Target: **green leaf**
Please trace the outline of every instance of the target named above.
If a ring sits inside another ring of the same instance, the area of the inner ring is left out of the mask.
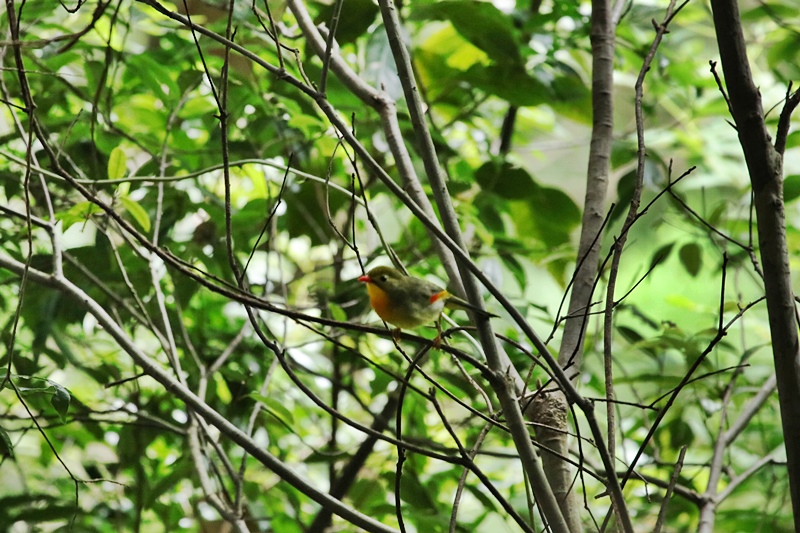
[[[127,171],[127,157],[124,151],[119,147],[115,147],[112,151],[109,157],[108,168],[108,179],[115,180],[123,178]]]
[[[400,483],[402,500],[408,503],[414,508],[415,512],[431,512],[436,510],[436,504],[431,492],[434,488],[422,484],[417,476],[413,473],[404,471]]]
[[[645,339],[635,330],[626,326],[618,326],[617,330],[630,344],[635,344]]]
[[[101,213],[102,209],[94,203],[86,201],[74,205],[66,211],[61,211],[56,213],[56,218],[62,222],[63,228],[63,232],[70,228],[73,224],[86,222],[92,215]]]
[[[448,86],[448,80],[454,74],[451,69],[462,72],[477,64],[489,65],[492,61],[485,52],[463,38],[451,24],[430,35],[419,47],[416,55],[422,63],[426,63],[433,73]],[[436,87],[436,84],[431,84],[431,87]]]
[[[679,256],[681,263],[690,275],[694,277],[698,274],[702,265],[702,251],[699,245],[695,243],[688,243],[681,247],[679,251]]]
[[[126,196],[122,196],[119,200],[126,211],[139,225],[145,232],[149,232],[151,228],[150,220],[146,210],[137,202]]]
[[[472,1],[470,2],[450,0],[415,7],[410,18],[418,20],[422,19],[437,20],[448,20],[462,36],[478,48],[482,50],[496,62],[520,66],[523,62],[520,53],[520,44],[516,29],[509,16],[498,9],[491,2]]]
[[[577,122],[587,125],[591,125],[592,119],[592,113],[591,92],[581,77],[576,74],[557,76],[549,85],[548,94],[552,94],[552,102],[549,104],[561,115],[567,117]]]
[[[363,509],[368,506],[377,505],[386,501],[386,492],[382,483],[375,479],[371,479],[364,477],[359,477],[353,484],[352,488],[348,492],[348,497],[354,504],[356,508]]]
[[[282,424],[291,429],[291,427],[294,422],[294,418],[291,412],[280,402],[273,398],[255,393],[253,393],[248,396],[260,402],[264,405],[264,409],[271,415],[280,421]]]
[[[487,494],[485,490],[481,490],[484,488],[471,483],[465,483],[465,489],[471,494],[479,501],[480,501],[485,508],[490,509],[494,508],[494,504],[491,498]]]
[[[551,89],[544,83],[528,74],[522,67],[507,65],[492,65],[487,67],[482,65],[474,65],[461,75],[462,79],[485,92],[496,96],[520,107],[531,107],[550,102],[553,98]]]
[[[683,446],[690,446],[694,440],[694,433],[690,425],[681,419],[678,419],[666,425],[669,430],[669,437],[670,445],[673,449],[677,449]]]
[[[542,228],[556,230],[560,232],[570,232],[576,225],[580,223],[581,215],[580,209],[570,197],[560,189],[549,187],[539,186],[535,194],[530,200],[533,207],[538,215],[538,223]]]
[[[623,165],[627,165],[636,160],[637,154],[636,145],[625,137],[624,139],[615,139],[612,144],[611,159],[611,168],[616,169]]]
[[[485,190],[506,199],[518,199],[529,198],[539,189],[532,176],[525,170],[506,161],[490,161],[485,163],[475,171],[475,178],[479,185]]]
[[[168,473],[153,482],[148,484],[149,489],[146,494],[145,504],[150,506],[164,495],[172,491],[185,480],[191,469],[191,463],[184,455],[181,459],[171,464]]]
[[[473,203],[478,212],[478,217],[483,225],[488,229],[502,236],[505,235],[505,225],[500,212],[502,209],[502,202],[498,200],[496,196],[490,194],[480,193],[475,199]]]
[[[785,177],[784,181],[784,202],[787,204],[791,202],[800,196],[800,174],[793,174]]]
[[[572,75],[563,75],[556,77],[551,85],[553,93],[557,100],[564,102],[573,102],[585,99],[590,98],[591,93],[584,82],[576,73]]]
[[[47,392],[51,389],[51,387],[47,379],[32,376],[22,375],[12,375],[16,388],[21,395],[25,396],[33,394],[39,394]],[[4,388],[11,389],[13,390],[14,386],[10,381],[5,380]]]
[[[127,56],[126,63],[127,66],[126,77],[135,79],[144,83],[156,97],[160,99],[164,104],[168,104],[180,98],[180,92],[178,86],[172,78],[173,70],[167,68],[167,66],[154,59],[147,53],[143,53],[136,55],[131,54]]]
[[[348,0],[342,4],[341,14],[335,37],[338,43],[342,44],[353,42],[367,31],[374,21],[379,11],[377,4],[370,0]],[[314,19],[315,24],[323,23],[330,29],[335,1],[328,4],[319,4],[318,14]]]
[[[509,201],[507,212],[516,224],[518,233],[528,238],[537,238],[549,246],[557,246],[569,241],[569,234],[580,221],[580,210],[573,200],[559,189],[538,185],[527,171],[506,161],[488,161],[475,171],[475,179],[484,191]]]
[[[512,274],[515,280],[521,288],[526,286],[527,277],[523,266],[520,262],[513,254],[498,251],[498,254],[504,265]]]
[[[662,246],[653,253],[651,261],[649,267],[651,269],[655,268],[657,264],[663,264],[670,254],[675,244],[674,242]]]
[[[786,145],[786,149],[792,148],[800,146],[800,131],[791,131],[787,137]]]
[[[548,248],[553,248],[569,242],[571,232],[580,221],[580,210],[570,197],[558,189],[536,185],[531,196],[518,200],[512,200],[508,202],[508,213],[516,225],[517,232],[524,239],[534,239],[542,241]]]
[[[9,456],[13,459],[14,457],[13,444],[7,432],[4,428],[0,427],[0,457]]]
[[[5,383],[5,388],[11,389],[15,386],[20,395],[31,398],[31,402],[38,403],[38,399],[46,400],[49,395],[50,404],[54,407],[62,422],[64,421],[70,402],[71,396],[67,389],[58,383],[48,379],[34,376],[20,375],[13,375],[14,385],[7,379]]]
[[[288,514],[280,514],[276,513],[274,516],[270,517],[270,526],[272,531],[278,531],[288,533],[304,533],[306,530],[298,522],[297,518]]]
[[[334,320],[338,321],[343,322],[347,320],[347,315],[343,308],[335,303],[329,301],[328,308],[330,313],[330,317]]]
[[[782,19],[790,19],[797,16],[798,10],[796,6],[788,3],[785,4],[777,1],[759,3],[756,7],[742,11],[741,20],[751,22],[769,19],[779,20]]]
[[[662,374],[645,373],[641,373],[630,376],[620,376],[614,378],[615,383],[624,384],[637,384],[646,383],[652,386],[658,386],[660,390],[668,390],[676,386],[681,382],[682,376],[674,376]]]
[[[178,115],[179,117],[184,119],[193,118],[204,118],[214,115],[218,109],[212,98],[193,98],[186,102],[184,106],[180,108]]]
[[[630,171],[621,177],[617,184],[617,200],[609,221],[609,225],[625,215],[628,212],[633,195],[636,183],[636,171]]]
[[[69,519],[75,515],[76,509],[74,503],[65,503],[60,505],[56,504],[50,504],[40,507],[32,507],[29,505],[16,513],[11,518],[10,523],[19,522],[38,523]]]
[[[51,381],[49,382],[53,387],[55,392],[51,398],[51,404],[55,409],[62,423],[65,422],[67,412],[70,404],[71,396],[67,389],[57,383]]]
[[[775,40],[767,50],[767,62],[770,67],[790,79],[794,78],[800,74],[800,69],[797,64],[800,59],[800,53],[797,52],[800,48],[800,34],[794,31],[790,32],[786,32],[779,38]]]

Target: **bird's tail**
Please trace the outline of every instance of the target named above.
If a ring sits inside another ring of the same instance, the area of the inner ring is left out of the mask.
[[[479,315],[488,318],[499,316],[479,308],[462,299],[452,295],[450,295],[446,301],[446,307],[453,309],[459,309],[467,311],[471,311]]]

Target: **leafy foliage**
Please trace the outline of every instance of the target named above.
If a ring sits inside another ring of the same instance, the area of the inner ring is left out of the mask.
[[[240,512],[240,530],[302,532],[322,514],[320,505],[210,425],[130,358],[119,338],[125,336],[208,405],[324,493],[344,477],[346,466],[363,462],[340,500],[382,524],[398,528],[397,510],[416,531],[448,531],[456,499],[460,500],[454,531],[541,530],[542,523],[482,366],[481,355],[463,334],[449,339],[469,360],[433,352],[402,388],[410,359],[425,341],[401,342],[402,352],[379,327],[356,280],[362,266],[387,262],[385,246],[394,249],[414,274],[445,282],[430,236],[310,97],[326,67],[296,28],[296,17],[283,5],[235,6],[229,33],[226,8],[189,1],[192,21],[244,48],[266,64],[283,68],[280,75],[163,15],[149,1],[79,6],[72,14],[58,3],[36,2],[18,6],[24,47],[5,42],[0,131],[0,257],[70,281],[85,297],[58,290],[50,280],[0,267],[0,335],[5,346],[0,408],[0,529],[71,528],[81,531],[213,531],[227,508]],[[689,449],[666,520],[668,531],[696,530],[710,460],[716,443],[770,378],[769,327],[763,305],[748,306],[762,296],[744,167],[725,104],[707,67],[714,55],[705,7],[690,4],[676,18],[645,88],[647,163],[643,204],[649,209],[633,226],[619,272],[612,342],[622,470],[645,437],[658,410],[694,363],[700,361],[698,377],[684,388],[639,462],[626,494],[638,527],[652,527],[681,446]],[[525,2],[506,10],[501,3],[415,0],[400,8],[439,158],[472,256],[530,323],[556,346],[576,257],[591,112],[589,18],[577,3],[555,0],[533,13]],[[774,532],[791,528],[777,399],[773,393],[726,450],[726,482],[737,485],[718,510],[719,531],[742,531],[767,521]],[[611,165],[615,205],[602,241],[605,255],[621,229],[634,187],[636,152],[631,89],[662,7],[636,3],[625,13],[618,30],[615,135]],[[799,8],[786,1],[757,5],[744,12],[765,107],[781,104],[787,80],[797,78]],[[339,54],[362,79],[399,100],[402,92],[375,3],[344,1],[337,34]],[[326,99],[378,165],[397,181],[402,175],[381,115],[333,71],[327,71]],[[551,379],[506,311],[487,299],[505,347],[531,388]],[[587,324],[587,354],[578,375],[585,397],[603,397],[602,330],[594,318]],[[586,526],[601,522],[609,502],[595,499],[606,487],[590,475],[579,476],[578,489],[587,495]],[[790,173],[785,182],[790,244],[797,260],[799,175]],[[410,149],[420,150],[406,108],[398,101],[401,130]],[[314,22],[331,22],[336,5],[308,3]],[[86,300],[97,302],[119,328],[113,331],[87,310]],[[599,472],[591,443],[582,440],[582,468]],[[503,123],[515,116],[509,151],[499,150]],[[794,132],[787,143],[787,161],[797,162],[800,139]],[[398,483],[396,439],[401,439],[407,456]],[[26,91],[35,101],[35,129],[25,113]],[[465,468],[459,449],[475,450],[473,469]],[[715,340],[719,321],[732,322],[723,341]],[[370,425],[383,437],[367,447]],[[334,517],[334,528],[353,530],[344,518]],[[692,165],[698,169],[673,186],[672,181]],[[606,269],[594,295],[605,296]],[[583,420],[575,419],[580,439],[588,435]],[[32,141],[37,128],[47,143]]]

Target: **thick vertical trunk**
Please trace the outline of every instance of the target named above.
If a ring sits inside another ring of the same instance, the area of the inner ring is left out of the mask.
[[[730,100],[730,106],[745,157],[753,190],[757,218],[759,249],[763,268],[765,291],[769,320],[787,459],[788,476],[796,530],[800,532],[800,352],[798,344],[798,321],[791,281],[782,190],[782,154],[773,147],[766,128],[760,94],[751,74],[736,0],[711,0],[713,16],[722,65]],[[778,138],[785,138],[786,131],[778,131]],[[788,119],[783,127],[788,129]]]
[[[615,27],[609,0],[593,0],[592,5],[591,41],[592,45],[592,97],[593,121],[582,226],[575,273],[568,311],[570,318],[566,322],[559,353],[559,364],[564,368],[579,369],[582,358],[588,306],[591,302],[597,272],[601,230],[604,220],[613,129],[613,83]],[[537,441],[555,453],[542,452],[542,461],[546,475],[572,532],[581,531],[580,513],[581,505],[574,481],[575,474],[569,464],[561,458],[569,454],[567,401],[561,391],[539,397],[532,407],[530,415],[543,426],[537,429]]]

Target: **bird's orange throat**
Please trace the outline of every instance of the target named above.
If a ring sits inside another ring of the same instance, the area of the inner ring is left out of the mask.
[[[389,296],[385,291],[373,283],[367,282],[367,289],[371,305],[380,318],[388,322],[393,322],[393,314]]]

